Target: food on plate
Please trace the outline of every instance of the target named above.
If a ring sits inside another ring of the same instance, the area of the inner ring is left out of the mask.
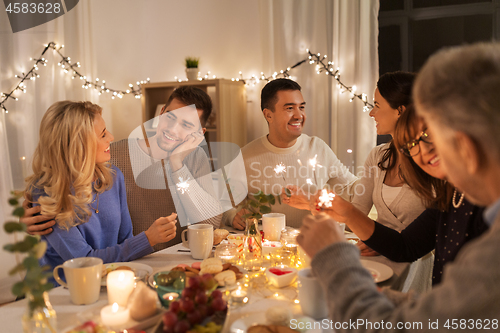
[[[159,274],[155,277],[157,285],[166,287],[171,286],[175,289],[178,290],[182,289],[184,286],[184,278],[185,274],[184,271],[179,271],[173,270],[168,273],[163,273]]]
[[[224,286],[228,284],[230,285],[235,283],[236,281],[236,275],[234,271],[230,270],[226,270],[219,273],[214,276],[215,280],[218,282],[219,286]]]
[[[67,333],[108,333],[108,329],[103,326],[92,321],[88,321],[84,323],[71,330],[66,332]],[[126,332],[133,333],[145,333],[145,332],[141,330],[141,331],[133,329],[130,329]]]
[[[289,324],[290,320],[292,317],[292,313],[290,309],[281,307],[271,307],[266,311],[265,315],[268,322],[274,325],[285,325]]]
[[[221,331],[222,327],[222,325],[218,325],[215,323],[211,321],[204,326],[200,325],[196,325],[189,331],[187,332],[206,333],[217,333]]]
[[[195,262],[191,264],[191,267],[196,269],[201,270],[201,262]]]
[[[182,297],[178,301],[174,301],[170,303],[168,311],[163,316],[163,332],[185,333],[194,329],[195,332],[218,333],[213,329],[216,327],[205,327],[213,330],[207,331],[201,331],[201,328],[194,328],[203,322],[208,316],[216,317],[227,310],[227,305],[225,301],[222,297],[222,293],[218,290],[209,292],[216,281],[211,275],[207,274],[206,275],[193,277],[188,279],[187,287],[182,291]]]
[[[229,231],[225,229],[215,229],[214,232],[214,237],[213,245],[217,245],[229,235]]]
[[[221,272],[223,269],[223,265],[221,260],[217,258],[208,258],[203,260],[200,267],[201,267],[199,274],[202,275],[205,273],[215,274]]]
[[[137,321],[141,321],[157,313],[158,309],[157,297],[157,293],[153,290],[147,287],[145,283],[141,281],[138,281],[135,289],[129,297],[128,303],[128,307],[130,312],[130,316]]]
[[[190,266],[185,264],[181,264],[171,270],[174,271],[181,271],[185,272],[187,278],[194,277],[192,276],[207,274],[202,268],[202,262],[195,262]],[[239,269],[239,268],[229,263],[221,265],[222,270],[215,273],[208,273],[214,276],[227,271],[231,271],[234,272],[236,280],[243,278],[243,273]],[[211,265],[218,265],[220,261],[219,259],[211,258],[216,260],[209,260],[207,263],[204,259],[205,264],[203,264],[204,269],[208,263],[209,267]],[[232,280],[227,274],[223,277],[229,277],[230,281]],[[218,285],[222,286],[226,283]]]
[[[248,328],[247,333],[296,333],[298,332],[294,330],[287,326],[281,325],[255,325]]]
[[[104,277],[110,272],[112,271],[119,270],[126,270],[135,271],[130,267],[125,265],[117,266],[119,267],[114,267],[114,265],[103,265],[102,268],[102,272],[101,276]]]

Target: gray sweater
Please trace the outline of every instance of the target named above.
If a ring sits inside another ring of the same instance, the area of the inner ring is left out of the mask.
[[[353,326],[337,329],[337,332],[350,331],[370,332],[375,331],[395,331],[399,322],[411,325],[421,323],[420,331],[429,331],[429,322],[438,324],[438,331],[450,331],[444,326],[447,322],[452,328],[453,323],[458,324],[458,331],[465,331],[459,326],[466,321],[466,328],[473,328],[469,331],[483,331],[488,321],[490,330],[498,331],[498,322],[500,315],[500,215],[496,216],[495,224],[485,234],[465,245],[461,250],[453,263],[448,264],[445,268],[441,284],[415,300],[410,300],[396,305],[379,292],[371,276],[360,264],[358,248],[348,243],[336,243],[324,249],[313,258],[312,268],[327,294],[329,317],[333,320],[333,324],[359,320],[364,320],[364,325],[357,327]],[[380,325],[383,321],[385,326],[377,328],[375,324]],[[478,325],[480,318],[483,330]],[[496,327],[492,321],[496,319]],[[372,322],[372,327],[366,322]]]

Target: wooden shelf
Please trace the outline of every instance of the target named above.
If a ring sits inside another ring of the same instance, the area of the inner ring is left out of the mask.
[[[205,91],[211,97],[213,104],[212,114],[207,125],[207,130],[205,134],[208,142],[232,142],[242,147],[247,143],[246,125],[246,91],[243,82],[224,79],[214,79],[212,80],[175,82],[167,82],[147,83],[142,85],[142,96],[141,100],[142,104],[143,122],[150,120],[155,116],[156,109],[159,104],[165,104],[173,91],[180,86],[192,86],[197,87]],[[147,135],[156,133],[154,128],[146,128]]]

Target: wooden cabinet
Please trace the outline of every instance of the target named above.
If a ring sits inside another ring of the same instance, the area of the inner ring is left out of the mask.
[[[212,79],[214,80],[171,82],[149,83],[142,85],[142,101],[143,123],[155,117],[155,115],[158,105],[166,103],[173,90],[178,87],[187,85],[197,87],[205,91],[211,97],[213,104],[212,114],[207,123],[207,131],[205,135],[208,142],[232,142],[242,147],[247,143],[246,124],[246,91],[243,82],[234,81],[225,79]],[[146,131],[148,136],[154,135],[155,130],[149,121]]]

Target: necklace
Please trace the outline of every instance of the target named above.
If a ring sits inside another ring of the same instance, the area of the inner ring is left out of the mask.
[[[99,208],[98,210],[99,204],[99,194],[100,193],[96,192],[96,196],[92,202],[91,201],[90,206],[93,210],[94,209],[96,213],[99,213]],[[92,205],[92,204],[97,201],[97,205],[96,208],[93,208]]]
[[[452,200],[453,207],[457,209],[458,208],[462,205],[464,198],[464,193],[462,193],[460,198],[457,204],[456,201],[457,190],[455,188]]]

